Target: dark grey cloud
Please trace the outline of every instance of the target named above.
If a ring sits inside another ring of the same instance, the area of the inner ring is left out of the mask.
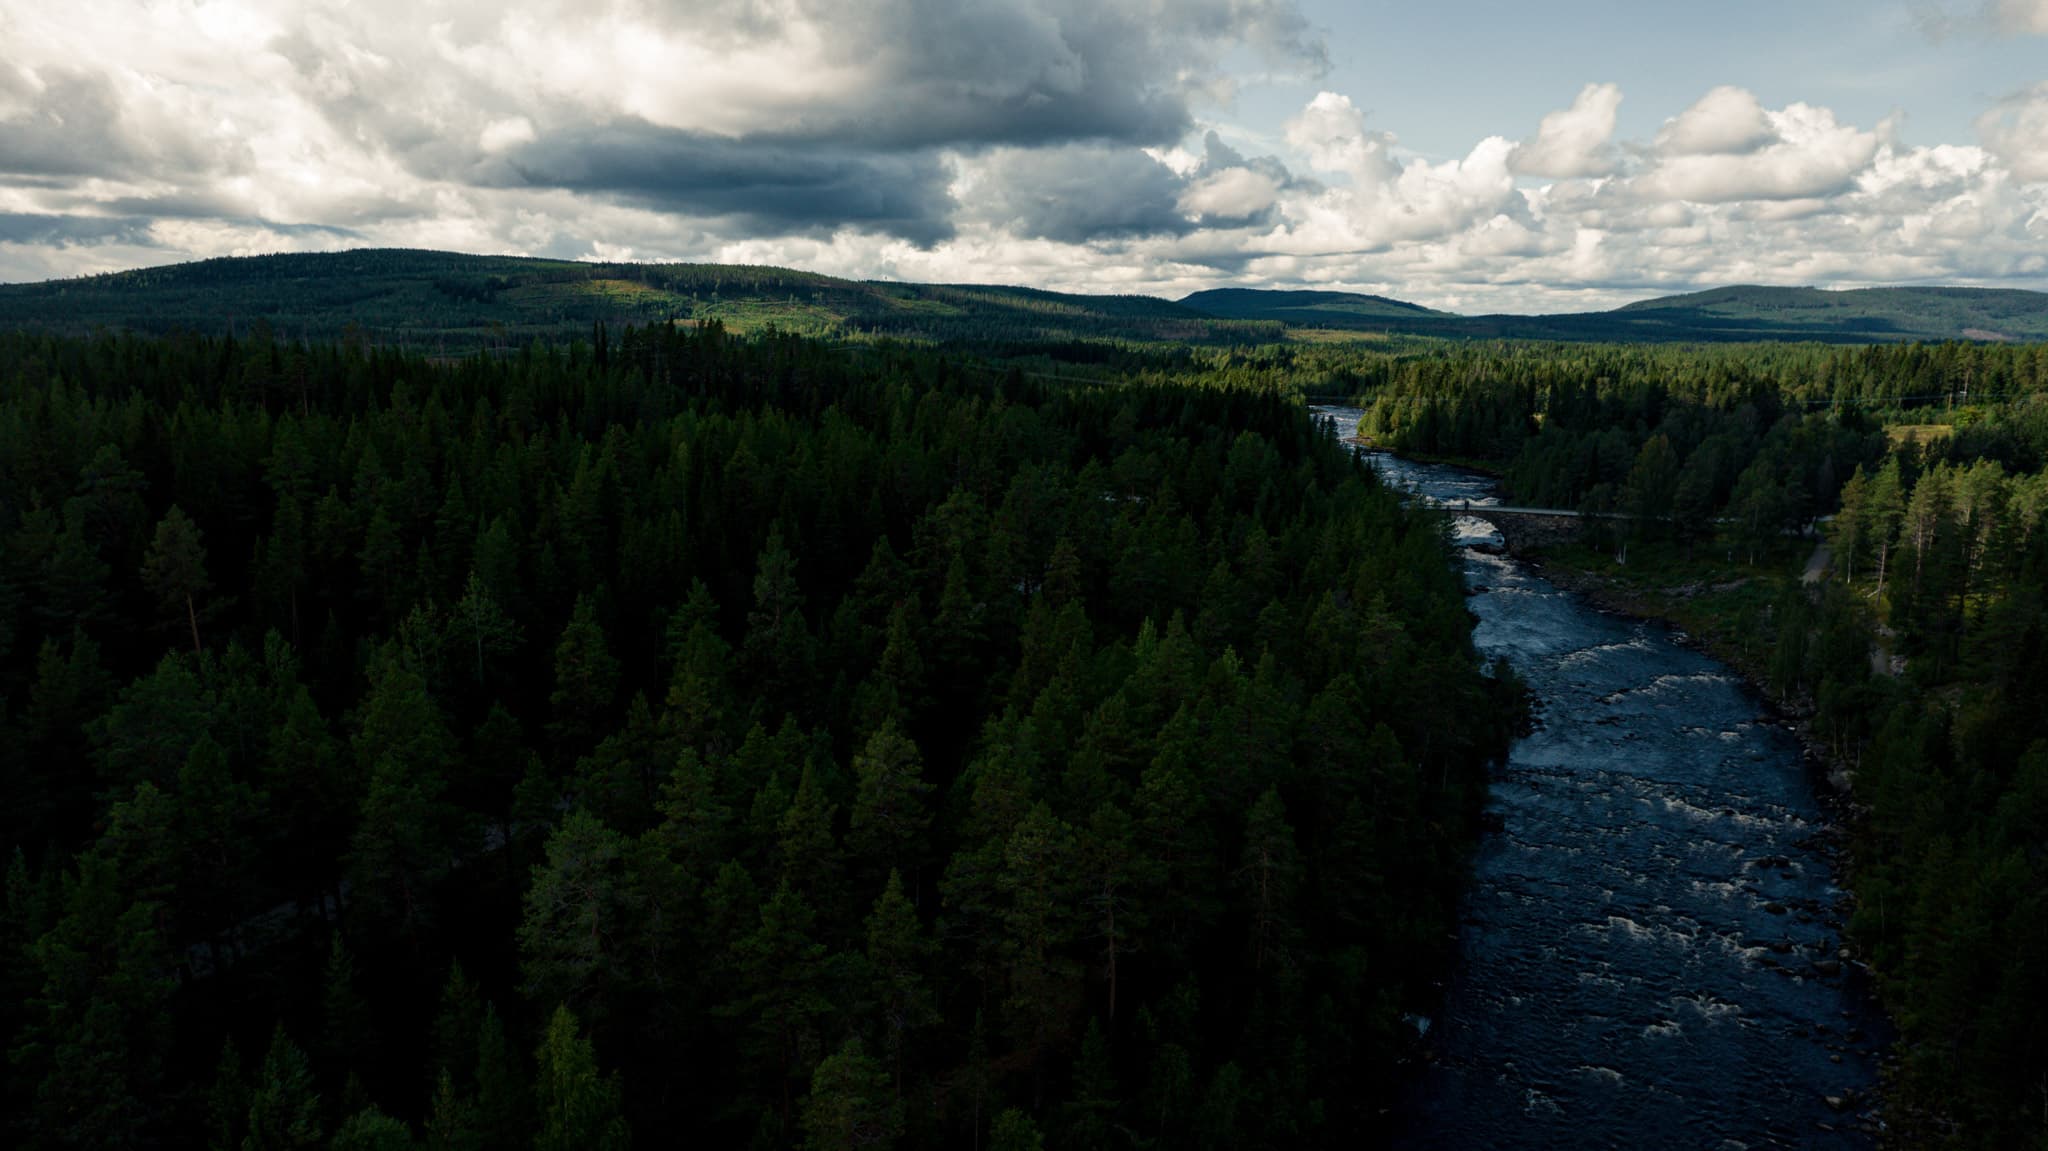
[[[927,245],[949,237],[954,204],[945,187],[950,177],[944,162],[933,153],[875,153],[764,140],[731,140],[628,121],[581,133],[552,133],[511,150],[502,160],[479,167],[480,180],[502,186],[550,187],[608,196],[637,205],[694,216],[727,218],[748,228],[787,233],[827,232],[843,226],[894,234]]]
[[[331,30],[295,26],[269,45],[298,75],[297,93],[349,138],[370,141],[421,179],[487,187],[557,188],[678,214],[729,221],[749,231],[809,233],[849,228],[934,244],[953,234],[950,157],[976,158],[1010,148],[1054,149],[1078,143],[1127,146],[1114,169],[1141,182],[1100,202],[1059,205],[1039,202],[1063,181],[1079,190],[1085,172],[1018,170],[1035,184],[1011,197],[1017,218],[1051,236],[1145,233],[1183,227],[1173,212],[1170,172],[1129,158],[1131,145],[1171,145],[1189,130],[1196,91],[1223,76],[1222,56],[1246,47],[1312,72],[1324,67],[1320,46],[1292,0],[672,0],[616,5],[538,1],[503,19],[495,6],[454,4],[412,43],[379,43],[375,58],[337,44]],[[641,43],[717,59],[763,61],[760,74],[693,90],[689,72],[621,77],[614,105],[540,62],[529,75],[505,74],[502,55],[543,32],[566,60],[628,30]],[[405,55],[424,51],[426,39],[465,56],[470,67],[405,67]],[[531,139],[495,152],[483,142],[490,125],[514,120],[531,129]],[[830,98],[788,99],[817,76]],[[761,92],[735,97],[756,80]]]
[[[1141,150],[1100,145],[1069,145],[1055,148],[1002,150],[978,162],[973,194],[962,213],[982,222],[1025,236],[1069,243],[1147,235],[1186,233],[1193,226],[1178,205],[1186,183],[1173,170]]]
[[[119,175],[136,168],[143,159],[121,129],[121,108],[118,95],[107,77],[76,70],[53,70],[40,77],[40,84],[16,67],[0,64],[0,96],[23,109],[18,115],[0,119],[0,174],[46,181],[61,178]]]
[[[796,0],[770,5],[754,0],[668,0],[652,7],[657,25],[677,36],[736,50],[785,41],[799,28],[825,45],[828,62],[861,76],[864,82],[835,101],[804,109],[801,118],[779,129],[785,135],[892,149],[1034,146],[1087,140],[1162,145],[1176,141],[1192,124],[1188,103],[1197,88],[1222,76],[1224,54],[1248,48],[1310,74],[1328,67],[1321,43],[1292,0],[832,0]]]
[[[243,150],[233,143],[203,138],[204,126],[168,122],[142,114],[126,100],[108,72],[67,65],[39,68],[34,76],[19,67],[0,60],[0,108],[14,107],[12,114],[0,113],[0,177],[13,183],[43,187],[62,187],[84,178],[180,180],[208,179],[239,168]]]

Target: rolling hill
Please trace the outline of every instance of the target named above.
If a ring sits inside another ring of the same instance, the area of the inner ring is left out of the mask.
[[[1457,316],[1366,294],[1245,290],[1197,293],[1182,300],[1188,306],[1231,318],[1278,320],[1292,325],[1445,337],[1671,342],[1812,341],[1862,343],[1907,340],[2048,340],[2048,293],[2002,289],[1911,287],[1842,290],[1736,286],[1637,302],[1612,311],[1532,316],[1510,315]]]
[[[0,324],[75,333],[104,329],[218,332],[261,321],[292,337],[325,338],[356,331],[376,341],[453,352],[587,333],[594,323],[719,322],[739,332],[767,327],[839,339],[891,338],[952,344],[1000,353],[1049,351],[1073,360],[1098,356],[1110,345],[1269,343],[1323,333],[1572,341],[1693,342],[1769,341],[2048,340],[2048,292],[1913,286],[1849,291],[1739,286],[1637,302],[1612,311],[1554,315],[1457,315],[1382,296],[1328,291],[1221,289],[1198,292],[1177,302],[1146,296],[1075,295],[1015,287],[855,281],[773,267],[685,264],[604,264],[407,250],[360,251],[219,259],[37,284],[0,285]]]
[[[261,320],[293,337],[335,337],[353,330],[377,341],[458,351],[483,346],[524,344],[537,336],[586,335],[594,324],[721,321],[729,330],[750,331],[770,325],[802,334],[856,338],[887,337],[1005,349],[1082,342],[1179,343],[1271,342],[1283,336],[1279,321],[1220,318],[1166,300],[1142,296],[1084,296],[1009,287],[861,282],[772,267],[677,264],[606,264],[405,250],[228,258],[36,284],[0,285],[0,323],[77,333],[98,329],[219,331]]]
[[[1361,322],[1366,324],[1458,317],[1415,304],[1381,296],[1329,291],[1234,289],[1213,289],[1191,294],[1180,301],[1183,305],[1214,316],[1247,319],[1275,319],[1299,327],[1342,327]]]

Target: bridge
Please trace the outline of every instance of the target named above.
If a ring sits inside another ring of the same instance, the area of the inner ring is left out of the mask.
[[[1634,518],[1625,513],[1601,513],[1589,514],[1566,509],[1473,503],[1469,501],[1438,501],[1417,494],[1410,497],[1417,503],[1443,511],[1451,515],[1469,517],[1485,521],[1499,532],[1508,552],[1517,553],[1575,540],[1582,534],[1587,519],[1624,520]]]

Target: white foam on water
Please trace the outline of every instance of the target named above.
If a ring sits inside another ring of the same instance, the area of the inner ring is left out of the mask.
[[[1535,1088],[1526,1088],[1524,1095],[1524,1113],[1532,1116],[1539,1113],[1556,1114],[1561,1113],[1562,1109],[1550,1096]]]
[[[1676,996],[1669,1001],[1673,1008],[1691,1010],[1710,1022],[1740,1015],[1742,1007],[1738,1004],[1717,999],[1704,993],[1694,996]]]
[[[1646,1039],[1660,1039],[1675,1038],[1683,1035],[1683,1027],[1675,1021],[1664,1020],[1645,1026],[1642,1031],[1642,1037]]]
[[[1696,894],[1712,896],[1723,901],[1732,901],[1741,890],[1738,884],[1731,881],[1711,881],[1696,879],[1690,881],[1690,888]]]
[[[1559,666],[1574,666],[1592,661],[1604,655],[1628,651],[1651,651],[1651,645],[1645,636],[1637,635],[1626,641],[1601,644],[1580,649],[1566,654],[1559,661]]]
[[[1574,1070],[1590,1079],[1606,1083],[1618,1087],[1624,1080],[1622,1073],[1615,1069],[1602,1066],[1588,1065],[1581,1065]]]

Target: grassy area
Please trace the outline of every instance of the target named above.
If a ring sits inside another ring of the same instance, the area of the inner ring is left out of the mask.
[[[1957,431],[1953,424],[1901,424],[1889,426],[1884,430],[1893,448],[1905,445],[1921,446],[1948,438]]]
[[[1786,584],[1798,578],[1801,563],[1812,548],[1809,541],[1788,541],[1775,553],[1750,566],[1723,546],[1703,541],[1690,551],[1672,543],[1633,543],[1624,553],[1580,544],[1545,551],[1538,559],[1544,573],[1556,583],[1579,592],[1612,609],[1672,623],[1760,687],[1766,682],[1770,654],[1767,621]]]

